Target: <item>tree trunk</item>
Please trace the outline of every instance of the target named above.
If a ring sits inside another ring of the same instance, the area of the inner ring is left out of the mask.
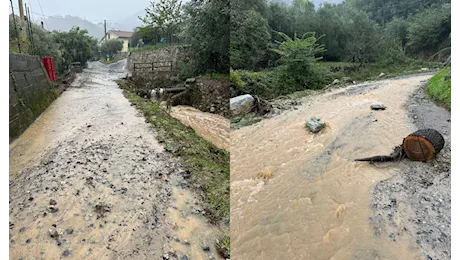
[[[376,162],[393,161],[406,155],[410,160],[417,161],[422,161],[424,162],[434,158],[435,155],[440,152],[444,145],[444,139],[440,133],[433,129],[421,129],[409,135],[403,140],[403,144],[399,146],[395,147],[394,151],[391,155],[387,156],[383,155],[370,157],[367,158],[357,159],[354,161],[365,161]]]
[[[441,134],[435,130],[431,129],[423,129],[415,132],[406,137],[403,142],[404,149],[405,153],[410,160],[417,161],[427,161],[433,158],[444,146],[445,141]]]

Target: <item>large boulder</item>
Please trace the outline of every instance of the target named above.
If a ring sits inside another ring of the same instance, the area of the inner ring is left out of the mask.
[[[254,99],[251,95],[248,94],[235,97],[230,99],[230,109],[233,116],[239,115],[243,115],[248,113],[253,109],[254,105]]]

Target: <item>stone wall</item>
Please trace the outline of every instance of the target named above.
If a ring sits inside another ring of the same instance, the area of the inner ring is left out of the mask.
[[[188,105],[196,108],[204,112],[208,112],[221,115],[228,118],[230,117],[229,94],[229,80],[221,79],[213,79],[205,77],[188,79],[184,85],[187,90],[172,97],[172,105]]]
[[[24,132],[27,128],[54,100],[57,96],[56,90],[50,81],[42,63],[38,56],[32,56],[9,53],[9,130],[10,142]]]
[[[182,46],[175,46],[173,47],[169,47],[146,51],[137,51],[128,53],[127,62],[127,66],[129,71],[134,75],[134,63],[144,63],[161,62],[161,65],[167,65],[171,64],[174,71],[177,71],[178,62],[181,60],[186,60],[188,57],[188,47]],[[146,71],[148,71],[148,67],[152,66],[145,64],[147,65],[139,65],[147,68]]]

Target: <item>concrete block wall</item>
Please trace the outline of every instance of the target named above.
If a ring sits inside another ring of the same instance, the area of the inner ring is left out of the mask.
[[[38,56],[33,56],[9,53],[9,130],[10,142],[24,132],[31,123],[54,101],[57,96],[57,91],[49,79],[41,60]]]

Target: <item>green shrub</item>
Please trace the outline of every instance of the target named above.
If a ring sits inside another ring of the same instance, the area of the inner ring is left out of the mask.
[[[277,71],[270,71],[254,72],[243,70],[231,70],[230,74],[231,90],[231,95],[232,97],[245,94],[257,95],[267,99],[276,97],[282,94],[282,90],[278,82],[278,75]]]
[[[315,33],[305,33],[300,39],[296,36],[292,39],[284,33],[280,32],[278,34],[285,40],[277,43],[280,45],[275,49],[271,49],[281,56],[280,63],[282,65],[277,68],[280,72],[281,80],[282,84],[287,84],[288,91],[294,90],[292,91],[307,89],[314,89],[318,88],[325,83],[323,77],[328,72],[321,67],[315,65],[317,61],[322,59],[322,57],[316,57],[321,53],[326,51],[323,45],[317,44],[318,38],[315,37]]]

